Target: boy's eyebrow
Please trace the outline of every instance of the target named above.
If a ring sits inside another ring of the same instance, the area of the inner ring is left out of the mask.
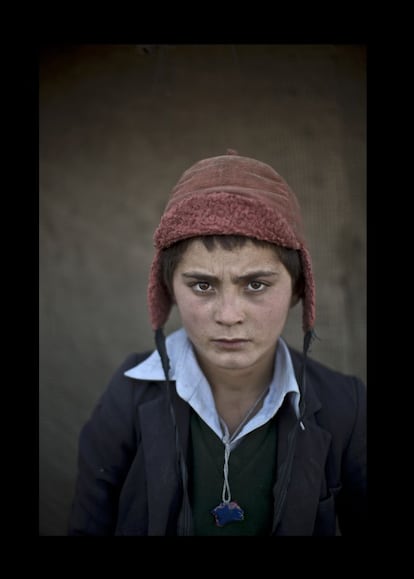
[[[262,277],[273,277],[278,275],[278,271],[266,270],[254,270],[239,276],[232,277],[232,282],[237,282]],[[216,282],[220,280],[217,277],[207,273],[200,271],[195,270],[193,271],[184,272],[180,275],[185,278],[192,278],[201,279],[210,282]]]

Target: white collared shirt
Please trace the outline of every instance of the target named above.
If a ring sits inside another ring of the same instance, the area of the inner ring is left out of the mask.
[[[171,366],[170,379],[176,382],[176,389],[179,396],[190,405],[193,409],[221,440],[228,439],[228,431],[223,432],[222,423],[216,409],[212,392],[209,384],[198,364],[192,346],[184,329],[180,328],[166,338],[166,347]],[[231,449],[235,448],[244,436],[268,422],[277,412],[281,406],[287,393],[292,392],[294,410],[299,418],[299,402],[300,394],[287,344],[280,337],[276,351],[273,375],[269,390],[264,399],[262,407],[243,427],[231,443]],[[143,380],[165,381],[165,377],[162,367],[159,353],[155,350],[148,358],[134,367],[124,372],[127,377]]]

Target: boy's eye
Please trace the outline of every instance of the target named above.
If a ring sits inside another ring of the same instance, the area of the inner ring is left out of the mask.
[[[248,289],[252,291],[259,291],[263,289],[265,284],[261,283],[263,282],[255,281],[253,281],[248,284]]]
[[[201,281],[199,282],[194,283],[192,287],[197,291],[201,292],[205,292],[209,290],[211,287],[209,283]]]

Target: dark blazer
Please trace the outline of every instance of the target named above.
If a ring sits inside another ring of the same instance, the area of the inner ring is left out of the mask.
[[[69,521],[69,535],[176,535],[178,516],[182,502],[182,486],[177,467],[174,431],[164,382],[151,382],[124,377],[123,372],[147,358],[147,354],[131,354],[118,369],[81,432],[79,443],[78,470],[75,494]],[[294,536],[337,535],[336,516],[341,535],[364,535],[366,527],[366,387],[359,379],[336,372],[308,358],[304,430],[298,430],[291,477],[281,518],[272,534]],[[288,435],[296,421],[291,405],[286,402],[278,412],[277,478],[286,459]],[[191,407],[175,393],[174,387],[172,400],[176,415],[179,434],[184,452],[188,449]],[[296,376],[301,370],[302,354],[290,349]]]

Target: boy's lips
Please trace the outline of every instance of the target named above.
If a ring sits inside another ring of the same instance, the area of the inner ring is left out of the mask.
[[[220,338],[216,339],[213,339],[212,342],[218,346],[225,349],[236,349],[242,347],[249,342],[249,340],[241,338]]]
[[[212,340],[214,341],[225,342],[247,342],[248,340],[244,338],[216,338]]]

